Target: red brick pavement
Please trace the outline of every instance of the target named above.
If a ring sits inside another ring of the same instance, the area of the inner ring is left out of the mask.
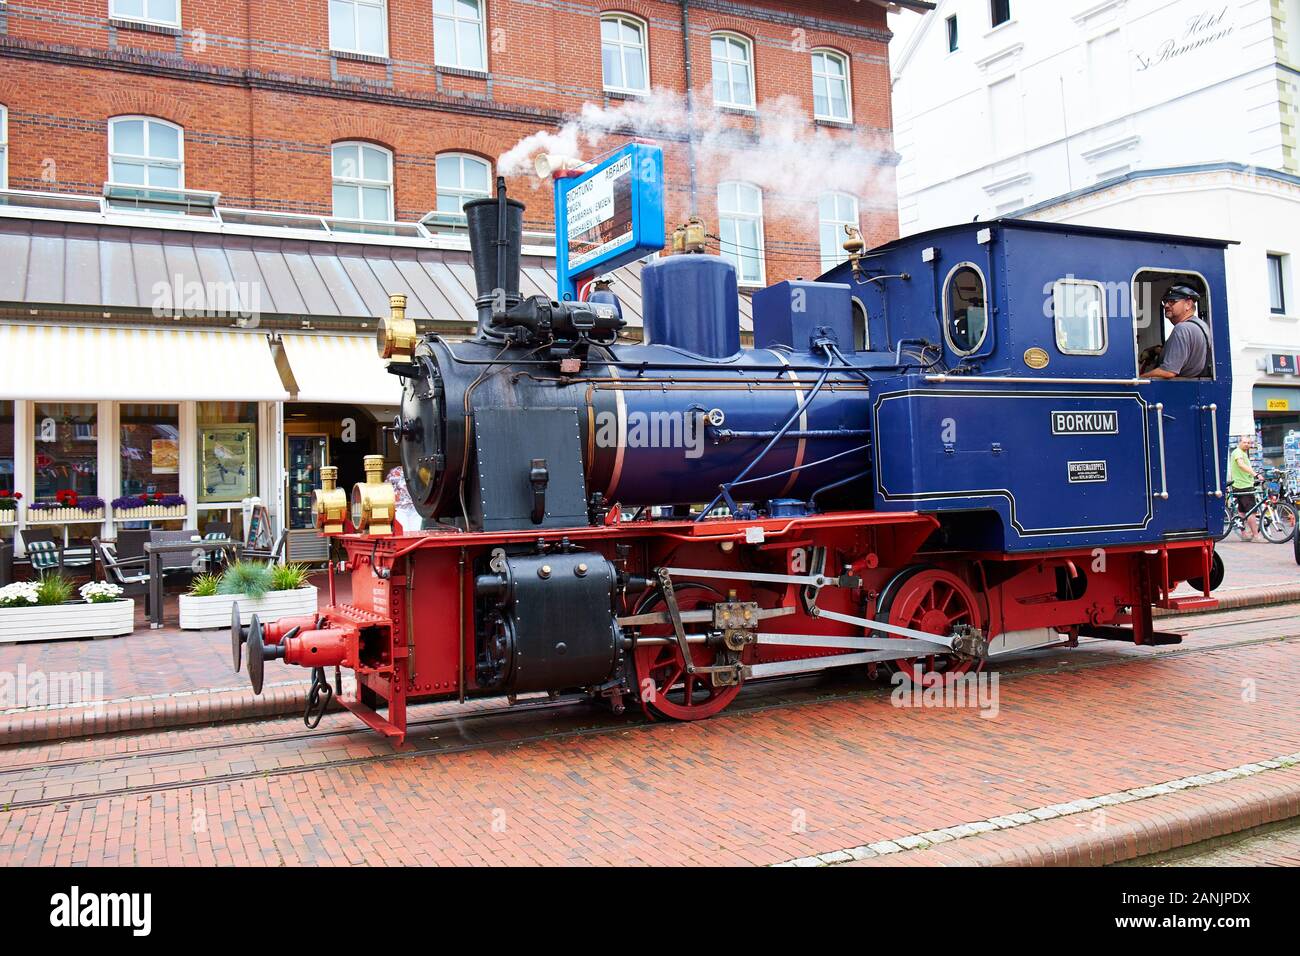
[[[80,799],[44,792],[49,776],[28,781],[19,800],[58,796],[61,801],[0,814],[0,864],[247,864],[390,863],[490,865],[551,863],[752,864],[772,863],[1248,763],[1300,750],[1300,702],[1294,692],[1300,669],[1297,641],[1271,641],[1175,655],[1105,661],[1078,671],[1025,673],[1002,682],[999,716],[987,720],[971,709],[908,710],[891,707],[886,693],[732,714],[699,724],[633,726],[596,735],[573,734],[500,748],[398,758],[333,768],[271,770],[248,753],[214,754],[212,767],[250,776],[221,783],[184,783],[150,793]],[[348,756],[370,752],[362,740],[314,741],[309,734],[274,757],[312,764],[322,751]],[[130,786],[166,784],[176,756],[109,771]],[[1272,786],[1289,779],[1290,771],[1270,771],[1250,779]],[[1190,794],[1226,794],[1219,783]]]
[[[1196,852],[1183,852],[1169,858],[1159,858],[1143,863],[1152,866],[1206,866],[1223,867],[1246,866],[1300,866],[1300,823],[1282,829],[1256,833],[1248,837],[1221,845],[1210,845]]]

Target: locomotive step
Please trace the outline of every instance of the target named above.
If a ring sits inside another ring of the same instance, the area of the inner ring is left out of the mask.
[[[1155,602],[1153,606],[1176,611],[1206,611],[1215,609],[1220,605],[1217,598],[1200,595],[1190,596],[1172,597]]]
[[[1079,635],[1108,640],[1122,641],[1128,643],[1135,643],[1133,628],[1120,626],[1083,625],[1079,626]],[[1146,642],[1147,645],[1174,645],[1181,644],[1184,637],[1181,633],[1153,631]]]

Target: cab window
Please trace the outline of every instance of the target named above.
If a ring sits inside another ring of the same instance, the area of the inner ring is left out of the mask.
[[[950,272],[945,284],[945,331],[949,345],[954,352],[965,355],[975,352],[985,339],[987,328],[986,295],[985,280],[981,271],[972,263],[960,263]]]
[[[1100,355],[1106,351],[1106,314],[1104,290],[1100,283],[1080,280],[1060,280],[1053,285],[1052,305],[1055,325],[1055,337],[1058,350],[1065,354]]]
[[[1173,270],[1143,269],[1135,274],[1132,281],[1132,297],[1138,373],[1143,373],[1159,364],[1165,343],[1173,327],[1165,318],[1161,300],[1173,285],[1186,285],[1199,292],[1198,314],[1209,329],[1214,328],[1206,279],[1198,273]]]

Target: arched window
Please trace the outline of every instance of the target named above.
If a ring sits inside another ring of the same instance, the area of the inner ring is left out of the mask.
[[[758,187],[745,182],[722,182],[718,187],[720,254],[736,267],[739,284],[763,286],[765,274],[762,193]]]
[[[644,93],[649,91],[649,80],[646,25],[641,21],[626,14],[610,14],[601,17],[601,43],[604,90],[616,92]]]
[[[484,11],[484,0],[434,0],[435,41],[435,64],[442,66],[475,70],[486,70],[486,55]]]
[[[732,33],[721,32],[711,35],[711,48],[714,101],[716,106],[746,109],[753,109],[755,104],[752,45],[748,39]]]
[[[815,118],[840,122],[850,122],[852,115],[848,58],[843,54],[827,48],[812,51],[812,66]]]
[[[329,26],[330,48],[335,51],[381,57],[388,56],[388,44],[386,0],[329,0]]]
[[[180,0],[110,0],[110,16],[114,18],[153,23],[166,26],[180,27]]]
[[[944,301],[945,335],[952,350],[961,355],[967,355],[977,351],[987,335],[987,304],[985,278],[979,267],[970,262],[963,262],[956,265],[949,273],[945,283]]]
[[[842,245],[849,236],[844,227],[849,226],[859,228],[859,210],[857,198],[847,193],[832,192],[821,195],[818,202],[821,268],[827,270],[848,259],[848,254]]]
[[[456,153],[438,155],[436,162],[437,212],[460,214],[465,201],[490,196],[491,168],[487,161],[472,155]]]
[[[175,189],[184,189],[183,131],[181,127],[164,120],[139,116],[112,118],[109,123],[109,180],[114,183]]]
[[[0,189],[8,189],[7,142],[7,134],[8,130],[7,119],[7,108],[0,104]]]
[[[370,221],[393,221],[393,204],[392,153],[388,150],[370,143],[347,142],[334,144],[332,151],[334,217]]]

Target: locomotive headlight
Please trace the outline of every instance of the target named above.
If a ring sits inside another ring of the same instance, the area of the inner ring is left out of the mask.
[[[394,293],[390,298],[390,316],[381,319],[377,333],[377,345],[380,358],[395,361],[409,361],[417,344],[418,336],[414,321],[405,316],[406,296]]]
[[[340,534],[344,533],[344,523],[348,509],[348,500],[345,491],[337,487],[337,468],[333,466],[324,466],[321,470],[322,487],[313,492],[312,513],[315,526],[324,535]]]
[[[393,522],[395,514],[395,496],[393,486],[382,479],[383,457],[379,455],[367,455],[363,460],[367,481],[354,485],[351,498],[351,514],[352,522],[358,532],[376,535],[388,535],[393,533]]]

